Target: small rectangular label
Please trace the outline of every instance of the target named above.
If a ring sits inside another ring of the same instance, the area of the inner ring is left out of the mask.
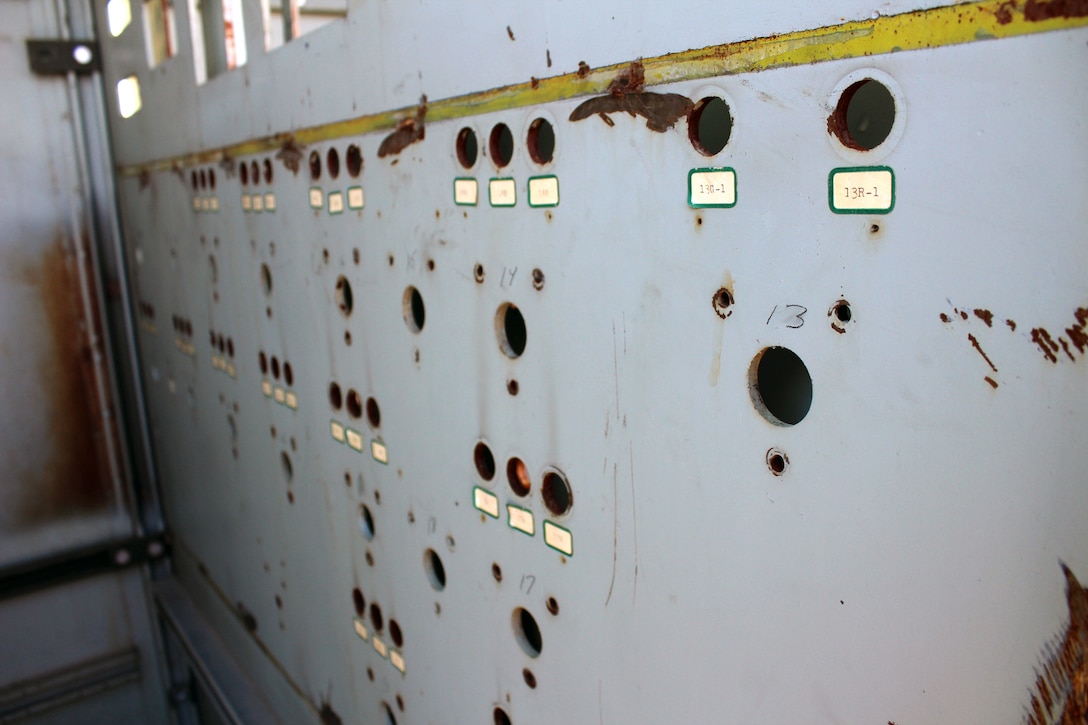
[[[241,203],[243,211],[248,212],[251,208],[251,199],[249,194],[243,194],[241,198]]]
[[[484,513],[496,519],[499,517],[499,502],[498,497],[486,490],[477,486],[473,489],[474,504],[475,508]]]
[[[201,200],[199,196],[194,196],[193,201],[193,211],[201,211]]]
[[[233,378],[236,378],[236,367],[234,363],[228,361],[225,368],[226,372]]]
[[[219,201],[217,196],[210,197],[210,210],[217,212],[219,209]]]
[[[828,184],[829,206],[834,213],[847,214],[876,213],[887,214],[895,207],[895,186],[894,173],[890,167],[880,166],[878,167],[857,167],[834,169],[830,172]]]
[[[478,202],[478,184],[476,179],[466,178],[456,178],[454,181],[454,199],[456,205],[469,206],[476,206]]]
[[[512,207],[516,205],[516,185],[514,179],[510,178],[497,178],[489,180],[489,198],[491,206],[496,207]]]
[[[294,410],[298,408],[298,401],[297,394],[292,391],[287,391],[285,394],[285,402],[286,406]]]
[[[508,513],[508,523],[510,527],[518,530],[531,536],[535,535],[535,527],[534,518],[532,512],[514,505],[508,503],[507,507]]]
[[[346,441],[350,447],[360,452],[363,450],[363,438],[358,432],[351,429],[346,429]]]
[[[212,210],[211,201],[211,197],[203,197],[201,205],[203,211],[208,212]]]
[[[252,198],[251,205],[252,211],[256,213],[263,211],[263,204],[262,197],[258,194],[254,194]]]
[[[406,672],[406,665],[403,657],[398,650],[390,650],[389,655],[389,659],[392,665],[402,673],[402,674]]]
[[[283,404],[285,400],[285,392],[282,387],[276,386],[274,389],[274,399],[276,403]]]
[[[573,555],[573,542],[572,535],[570,531],[549,521],[545,521],[543,525],[544,539],[546,544],[550,547],[569,556]]]
[[[541,177],[530,177],[528,184],[529,207],[556,207],[559,203],[559,188],[557,176],[543,176]]]
[[[220,370],[220,358],[216,355],[212,355],[212,365],[213,369]]]
[[[373,459],[383,464],[388,464],[388,454],[386,446],[377,439],[371,441],[371,450]]]
[[[262,380],[261,386],[262,392],[266,397],[272,397],[273,393],[273,390],[271,382],[267,380]]]
[[[328,212],[333,215],[342,213],[344,210],[344,198],[342,192],[337,191],[328,193]]]
[[[276,211],[276,200],[274,192],[267,192],[264,196],[264,206],[266,211],[271,212]]]
[[[369,632],[365,622],[357,618],[353,620],[355,634],[365,641],[369,639]]]
[[[348,207],[353,210],[359,210],[364,208],[365,204],[365,198],[363,189],[357,186],[348,188],[347,197]]]
[[[386,658],[388,653],[388,646],[378,636],[374,636],[372,640],[372,644],[375,650],[381,657]]]
[[[312,208],[319,209],[324,208],[324,196],[322,190],[319,188],[314,187],[309,190],[309,203]]]
[[[731,168],[702,168],[689,171],[688,181],[689,191],[688,204],[694,208],[730,208],[736,205],[737,200],[736,179],[735,171]]]
[[[334,440],[341,443],[345,443],[345,426],[334,420],[330,422],[330,431]]]

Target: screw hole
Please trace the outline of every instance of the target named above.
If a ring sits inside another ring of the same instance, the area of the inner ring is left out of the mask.
[[[477,263],[474,268],[474,276],[477,283],[483,283],[485,276],[484,268],[481,263]]]
[[[559,610],[559,606],[558,602],[554,596],[549,596],[546,601],[546,606],[549,612],[554,616],[558,614]]]
[[[493,577],[496,582],[501,582],[503,577],[502,572],[500,565],[495,561],[491,566],[491,572]]]
[[[535,689],[537,685],[537,682],[534,674],[529,668],[523,668],[523,678],[527,686],[531,689]]]
[[[775,476],[780,476],[784,474],[789,464],[788,457],[782,452],[773,448],[767,451],[766,459],[768,467]]]

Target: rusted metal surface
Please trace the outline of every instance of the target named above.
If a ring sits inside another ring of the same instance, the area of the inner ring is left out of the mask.
[[[378,156],[382,158],[398,154],[410,145],[422,141],[425,137],[425,130],[424,123],[427,112],[427,99],[424,95],[414,117],[406,118],[398,122],[396,129],[383,140],[378,149]]]
[[[1066,600],[1068,607],[1068,621],[1063,631],[1044,647],[1038,667],[1025,720],[1028,725],[1082,725],[1088,721],[1088,591],[1080,583],[1070,568],[1063,562],[1061,567],[1066,583]]]
[[[609,126],[614,125],[608,115],[612,113],[625,112],[633,116],[643,116],[650,131],[664,132],[692,111],[693,103],[688,97],[673,93],[651,93],[645,91],[645,72],[642,62],[634,62],[610,83],[607,95],[589,99],[575,108],[570,115],[569,121],[578,121],[598,114]]]

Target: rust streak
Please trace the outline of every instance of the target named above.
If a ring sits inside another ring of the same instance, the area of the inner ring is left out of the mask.
[[[577,74],[579,78],[583,78],[587,77],[590,71],[588,64],[584,61],[579,61],[578,67]]]
[[[1088,16],[1088,0],[1027,0],[1024,9],[1024,16],[1028,21],[1035,22],[1043,21],[1055,18],[1072,18]]]
[[[987,383],[991,385],[994,389],[998,389],[998,384],[995,380],[988,376],[987,375],[984,379]]]
[[[1017,326],[1016,322],[1010,319],[1006,319],[1006,324],[1010,329],[1011,331],[1015,331],[1017,327]]]
[[[1077,323],[1064,331],[1081,354],[1088,352],[1088,334],[1086,334],[1086,328],[1088,328],[1088,308],[1080,308],[1074,313]]]
[[[1012,12],[1016,8],[1016,4],[1015,0],[1008,0],[997,7],[997,9],[994,13],[995,18],[999,24],[1006,25],[1010,23],[1013,19]]]
[[[297,144],[292,136],[288,136],[282,141],[280,149],[275,155],[275,158],[279,159],[287,169],[297,176],[304,153],[303,152],[304,147]]]
[[[511,41],[515,41],[515,36],[510,26],[506,26],[506,31],[508,36]]]
[[[968,338],[973,346],[985,360],[994,372],[999,371],[981,347],[977,339],[972,333],[968,333]]]
[[[975,316],[982,320],[988,327],[992,327],[993,315],[989,310],[981,309],[976,308],[973,312]]]
[[[1040,349],[1048,360],[1053,363],[1057,363],[1057,359],[1051,347],[1057,348],[1046,329],[1040,328],[1033,328],[1031,332],[1031,339]]]

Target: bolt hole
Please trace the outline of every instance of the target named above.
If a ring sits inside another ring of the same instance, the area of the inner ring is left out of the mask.
[[[505,303],[498,308],[496,315],[496,330],[500,349],[508,357],[514,360],[523,354],[527,341],[527,332],[524,318],[517,306],[512,303]]]
[[[503,576],[501,566],[496,562],[491,565],[491,573],[493,577],[496,582],[501,582]]]
[[[512,623],[516,639],[519,645],[527,655],[534,658],[540,656],[542,649],[542,636],[536,620],[528,610],[522,607],[518,607],[513,610]]]
[[[833,307],[834,315],[837,320],[844,323],[849,322],[852,318],[852,312],[849,304],[845,301],[840,301]]]
[[[491,450],[485,442],[481,441],[475,445],[473,458],[478,475],[485,481],[491,481],[494,477],[496,470],[495,460]]]
[[[517,396],[519,392],[519,382],[515,379],[510,379],[507,383],[507,387],[508,393],[512,396]]]
[[[546,507],[554,516],[563,516],[571,510],[573,503],[572,491],[569,483],[563,474],[555,470],[551,470],[544,474],[542,485],[542,495]]]
[[[349,317],[353,309],[353,295],[350,283],[346,277],[342,275],[337,278],[334,294],[335,302],[341,314],[345,317]]]
[[[492,159],[497,168],[501,168],[507,166],[512,159],[514,144],[513,136],[507,124],[499,123],[493,129],[490,135],[489,150]]]
[[[264,294],[267,296],[271,295],[273,287],[273,283],[271,271],[267,264],[262,264],[260,270],[261,287]]]
[[[422,331],[425,321],[425,308],[422,296],[418,289],[413,286],[410,286],[405,290],[402,301],[403,313],[404,320],[410,331],[417,334]]]
[[[485,276],[484,268],[481,263],[477,263],[474,268],[474,276],[477,283],[483,283]]]
[[[724,319],[729,316],[732,312],[731,308],[734,302],[733,295],[729,289],[722,287],[714,294],[712,302],[716,313],[720,317]]]
[[[514,494],[521,497],[527,496],[530,492],[531,488],[531,481],[526,464],[519,458],[513,457],[508,460],[507,469],[507,476],[510,487]]]
[[[554,596],[549,596],[546,601],[546,607],[549,612],[554,616],[558,614],[559,610],[559,606],[558,602]]]
[[[381,418],[380,407],[374,397],[368,397],[366,404],[366,413],[368,422],[371,427],[375,429],[380,428]]]
[[[355,587],[352,592],[352,597],[354,606],[357,616],[363,617],[366,612],[366,604],[364,595],[358,587]]]
[[[356,419],[360,418],[362,414],[362,401],[361,397],[357,391],[353,389],[349,389],[346,399],[346,409],[349,416]]]
[[[527,686],[531,689],[535,689],[537,685],[537,682],[534,674],[529,668],[523,668],[523,678]]]
[[[530,125],[527,136],[527,145],[531,159],[538,164],[547,164],[553,160],[555,144],[555,134],[552,126],[546,119],[537,118]]]
[[[792,351],[783,347],[769,347],[760,352],[753,361],[749,374],[750,394],[756,408],[771,423],[783,426],[795,425],[805,418],[811,407],[813,390],[812,379],[802,360]]]
[[[446,585],[446,575],[443,563],[438,553],[429,548],[424,553],[424,567],[429,582],[432,588],[436,591],[443,591]]]
[[[389,634],[395,646],[399,648],[403,646],[403,634],[400,625],[396,620],[391,618],[389,621]]]
[[[532,271],[533,286],[537,290],[542,290],[544,286],[545,280],[544,274],[538,267]]]
[[[721,152],[727,144],[731,135],[732,125],[732,118],[729,107],[720,97],[706,97],[696,103],[688,118],[688,134],[693,147],[700,153],[707,156],[712,156]]]
[[[320,154],[315,149],[309,156],[309,164],[310,176],[312,181],[318,181],[321,176],[322,167]]]
[[[881,228],[879,224],[875,223],[872,223],[869,228],[869,234],[875,234],[879,233]]]
[[[457,158],[462,167],[466,169],[470,169],[475,165],[478,155],[478,143],[476,133],[472,128],[464,127],[459,132],[456,139],[456,152]]]
[[[846,88],[841,95],[835,110],[829,119],[828,127],[845,146],[853,149],[865,151],[874,149],[885,141],[893,128],[896,110],[894,97],[885,85],[871,78],[859,81]]]
[[[788,457],[782,452],[773,448],[767,451],[766,459],[768,467],[775,476],[780,476],[784,474],[789,464]]]
[[[365,504],[360,504],[359,513],[359,524],[360,530],[366,540],[373,540],[375,533],[375,529],[374,520],[369,507]],[[350,486],[350,476],[348,480]]]

